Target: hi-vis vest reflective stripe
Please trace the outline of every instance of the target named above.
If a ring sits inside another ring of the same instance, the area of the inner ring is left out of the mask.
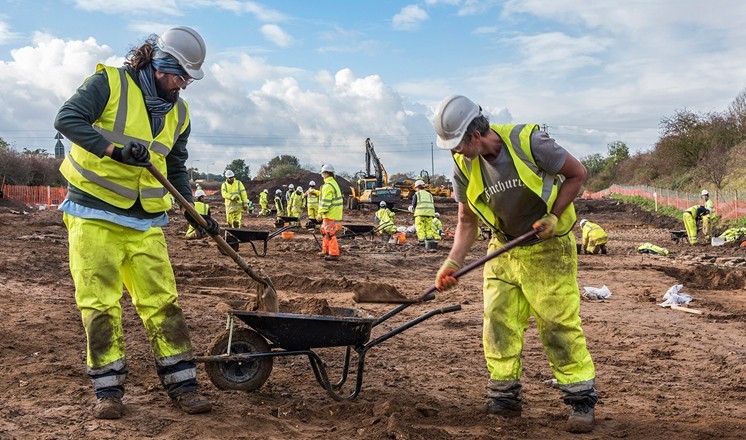
[[[394,213],[387,208],[381,208],[377,213],[378,218],[380,222],[381,227],[385,226],[389,224],[393,225],[393,221],[392,217]]]
[[[313,206],[318,205],[319,201],[319,192],[316,190],[309,190],[307,200],[308,206],[315,205]]]
[[[541,175],[532,155],[530,142],[531,134],[539,126],[524,124],[507,124],[503,125],[493,125],[489,127],[499,134],[512,159],[520,178],[526,187],[541,197],[547,207],[546,212],[550,212],[556,199],[560,182],[558,176],[549,175],[545,173]],[[460,170],[469,179],[466,193],[468,202],[472,210],[489,226],[495,231],[499,231],[497,218],[494,213],[480,197],[485,190],[479,161],[475,159],[468,164],[462,154],[458,153],[453,155],[455,161]],[[559,217],[555,232],[555,236],[563,236],[571,230],[576,220],[574,206],[572,202]]]
[[[154,138],[151,131],[150,121],[141,90],[123,68],[117,68],[98,64],[96,70],[106,69],[110,90],[109,100],[103,112],[92,127],[118,148],[130,141],[139,142],[150,149],[150,162],[163,174],[167,174],[165,157],[169,154],[173,145],[189,124],[188,106],[181,98],[165,117],[164,126],[160,133]],[[143,167],[125,165],[105,156],[101,158],[73,143],[69,154],[62,163],[60,171],[70,184],[93,196],[119,208],[126,209],[133,206],[138,196],[145,211],[153,213],[165,211],[171,207],[171,198],[165,188]]]
[[[341,220],[343,217],[343,199],[341,191],[336,181],[330,176],[325,179],[321,190],[320,213],[326,218],[333,220]]]
[[[434,217],[435,214],[434,201],[433,195],[429,192],[424,190],[418,190],[416,193],[417,201],[416,208],[415,206],[414,216],[427,216]]]

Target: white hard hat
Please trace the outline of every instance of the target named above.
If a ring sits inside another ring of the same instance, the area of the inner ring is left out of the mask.
[[[199,189],[195,191],[194,196],[196,198],[202,197],[207,195],[206,194],[203,190]]]
[[[275,192],[275,194],[280,195],[282,194],[282,190],[281,189],[277,189]]]
[[[315,181],[311,180],[309,183],[310,188],[311,187],[314,187],[316,185]]]
[[[381,201],[379,204],[380,207],[386,207],[387,205],[385,201]]]
[[[294,184],[290,183],[288,186],[289,189],[293,189],[294,188]]]
[[[321,170],[322,174],[324,172],[335,173],[335,170],[333,166],[329,164],[324,164],[323,166],[322,164]]]
[[[196,80],[202,79],[204,74],[201,68],[206,55],[206,46],[201,36],[194,30],[185,26],[178,26],[168,30],[158,38],[157,43],[158,47],[175,58],[190,77]]]
[[[224,175],[226,178],[230,178],[235,176],[233,171],[229,170],[226,170],[224,174]]]
[[[264,193],[268,193],[269,192],[268,189],[265,188],[263,191]]]
[[[582,227],[588,222],[587,219],[582,219],[580,222],[580,226]]]
[[[462,140],[466,130],[471,121],[482,114],[480,106],[464,96],[458,95],[453,95],[447,97],[441,101],[435,113],[433,123],[438,136],[436,142],[437,146],[442,149],[452,149],[457,147]]]
[[[298,186],[295,190],[296,192],[301,193],[303,192],[303,190],[301,186]]]
[[[703,189],[701,193],[701,196],[709,195],[709,194],[708,190],[704,189]]]
[[[416,187],[414,188],[421,186],[425,186],[425,182],[422,180],[416,180],[414,186]]]
[[[438,217],[439,219],[440,215],[439,213],[435,213],[435,217]]]

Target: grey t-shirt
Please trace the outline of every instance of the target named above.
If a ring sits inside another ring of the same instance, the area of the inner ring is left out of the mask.
[[[509,238],[517,237],[530,230],[534,222],[546,214],[546,205],[540,197],[523,184],[520,178],[509,152],[503,147],[496,158],[490,162],[479,156],[474,160],[479,160],[484,184],[485,192],[480,196],[498,217],[498,228]],[[541,172],[550,175],[556,175],[565,163],[568,152],[560,146],[544,131],[536,130],[531,133],[531,150],[537,166]],[[468,180],[458,167],[454,164],[454,184],[456,201],[467,203],[466,191]],[[466,159],[467,165],[471,161]]]

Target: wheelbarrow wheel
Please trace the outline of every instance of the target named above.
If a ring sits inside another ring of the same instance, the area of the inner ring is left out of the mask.
[[[205,369],[212,383],[218,388],[245,391],[253,391],[259,388],[265,383],[271,372],[273,365],[273,357],[263,357],[247,361],[209,362],[205,364]],[[253,330],[244,328],[234,328],[231,343],[231,354],[252,353],[262,353],[271,351],[265,339]],[[227,353],[229,332],[225,331],[212,341],[209,348],[209,355],[215,356]]]

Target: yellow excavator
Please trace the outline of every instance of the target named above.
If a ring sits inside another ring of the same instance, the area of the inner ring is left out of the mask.
[[[411,199],[412,195],[416,192],[415,184],[416,180],[422,180],[426,183],[424,189],[437,197],[451,197],[452,187],[449,181],[447,185],[436,186],[432,186],[429,174],[426,170],[421,170],[419,176],[415,179],[404,179],[396,181],[393,186],[400,190],[401,197],[404,199]]]
[[[376,154],[370,138],[366,138],[365,143],[365,155],[366,169],[355,174],[355,181],[353,186],[351,186],[351,194],[348,200],[348,209],[354,209],[367,208],[376,209],[381,201],[385,201],[390,209],[401,203],[401,193],[400,189],[388,186],[388,174]],[[374,174],[371,173],[371,163],[373,167]]]

